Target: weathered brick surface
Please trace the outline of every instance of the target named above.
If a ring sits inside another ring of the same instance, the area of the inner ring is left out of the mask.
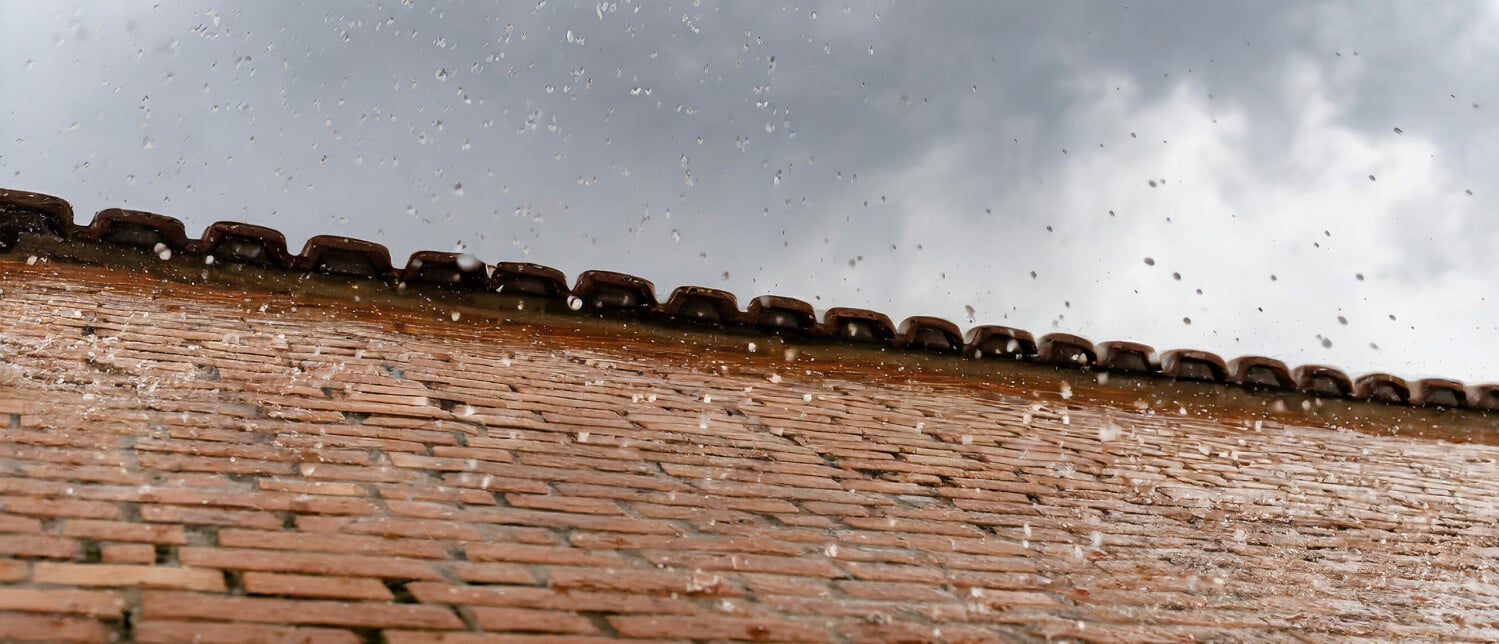
[[[458,324],[445,311],[362,313],[359,304],[151,280],[106,269],[0,262],[0,640],[203,642],[584,642],[614,638],[671,641],[930,641],[1370,639],[1499,640],[1499,593],[1492,582],[1499,543],[1499,453],[1491,433],[1448,431],[1440,411],[1392,418],[1372,404],[1332,413],[1308,397],[1259,398],[1230,389],[1121,381],[1004,362],[977,376],[947,357],[900,362],[881,353],[809,347],[790,358],[765,337],[753,354],[735,336],[641,329],[640,325],[539,317],[496,322],[468,310]]]

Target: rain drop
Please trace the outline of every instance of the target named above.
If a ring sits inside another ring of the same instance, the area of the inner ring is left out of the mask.
[[[1098,434],[1099,440],[1103,442],[1107,442],[1115,440],[1120,436],[1122,430],[1112,417],[1106,417],[1104,424],[1099,427]]]
[[[461,271],[470,272],[479,270],[483,265],[482,261],[472,254],[468,253],[462,253],[456,258],[456,262]]]

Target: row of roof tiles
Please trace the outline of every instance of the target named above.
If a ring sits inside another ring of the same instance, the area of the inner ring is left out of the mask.
[[[1323,396],[1374,400],[1397,404],[1499,410],[1499,384],[1467,385],[1455,380],[1431,378],[1409,381],[1390,374],[1372,373],[1353,378],[1333,367],[1307,364],[1293,369],[1276,359],[1246,355],[1229,361],[1209,352],[1183,349],[1159,352],[1147,345],[1127,341],[1093,342],[1073,334],[1053,333],[1037,337],[1022,329],[987,324],[962,331],[953,322],[930,316],[911,316],[896,326],[887,315],[871,310],[839,307],[827,310],[819,321],[809,302],[770,294],[754,298],[743,311],[732,292],[698,286],[680,286],[662,303],[649,280],[622,273],[594,270],[582,272],[570,288],[561,270],[530,263],[506,262],[490,265],[463,254],[432,251],[415,252],[403,267],[395,267],[384,245],[349,237],[324,235],[310,237],[299,254],[289,253],[283,233],[266,227],[238,222],[218,222],[208,226],[200,238],[189,238],[181,220],[153,213],[113,208],[98,212],[87,227],[74,224],[71,204],[58,197],[0,188],[0,252],[9,252],[26,233],[150,250],[166,258],[173,254],[203,257],[206,261],[250,264],[271,268],[379,280],[397,286],[420,284],[450,289],[513,293],[564,301],[574,311],[589,309],[605,314],[633,315],[665,322],[682,322],[748,328],[792,338],[824,338],[980,358],[995,357],[1228,384],[1259,389],[1307,392]]]

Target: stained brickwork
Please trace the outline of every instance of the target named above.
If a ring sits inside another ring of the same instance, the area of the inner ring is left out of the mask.
[[[1499,447],[1492,446],[1492,420],[1476,411],[1388,411],[1373,402],[1341,407],[1304,395],[1277,398],[1011,362],[974,377],[949,356],[924,359],[786,345],[705,331],[653,332],[628,322],[442,315],[206,283],[141,278],[115,269],[8,258],[0,271],[0,639],[64,641],[543,642],[613,638],[680,641],[887,641],[1499,639],[1499,591],[1492,562],[1499,549]]]

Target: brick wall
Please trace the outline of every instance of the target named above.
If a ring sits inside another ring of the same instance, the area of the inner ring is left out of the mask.
[[[758,340],[613,322],[423,307],[401,310],[355,301],[151,278],[136,272],[9,257],[0,269],[0,640],[68,641],[547,642],[609,637],[660,640],[881,641],[1499,639],[1499,590],[1490,561],[1499,551],[1499,467],[1489,417],[1142,380],[996,361],[977,373],[957,360]]]

